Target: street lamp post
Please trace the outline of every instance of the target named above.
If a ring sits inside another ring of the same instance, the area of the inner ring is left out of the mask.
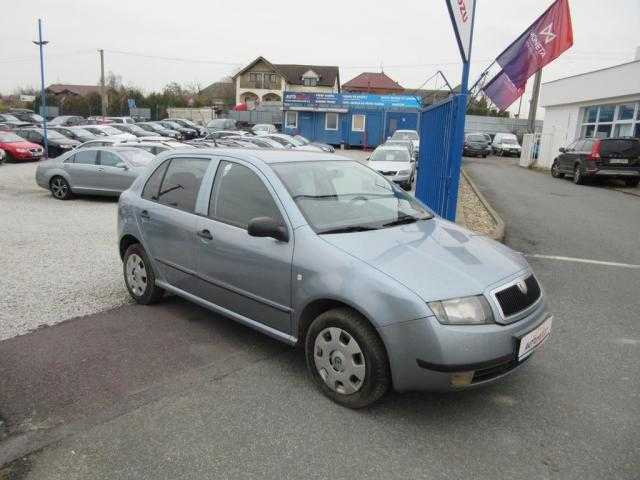
[[[48,157],[48,137],[46,115],[47,115],[46,100],[44,77],[44,63],[43,46],[47,45],[50,42],[42,40],[42,20],[38,18],[38,41],[33,41],[33,43],[39,46],[40,62],[41,91],[41,100],[42,112],[44,119],[43,123],[44,139],[44,149],[45,157]]]

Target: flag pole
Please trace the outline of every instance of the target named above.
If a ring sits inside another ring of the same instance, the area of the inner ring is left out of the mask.
[[[538,103],[539,94],[541,82],[542,70],[543,69],[539,69],[535,75],[532,96],[530,101],[530,105],[528,119],[528,129],[529,133],[535,133],[535,126],[536,114]]]

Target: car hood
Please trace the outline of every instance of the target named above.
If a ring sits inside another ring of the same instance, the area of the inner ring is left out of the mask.
[[[35,148],[42,149],[42,146],[31,142],[23,141],[25,142],[10,142],[6,143],[0,142],[0,148],[9,151],[13,151],[18,148],[27,149],[31,149]]]
[[[371,231],[321,235],[324,240],[350,255],[357,258],[399,282],[421,297],[425,301],[429,301],[480,294],[488,287],[527,268],[528,264],[522,255],[491,239],[477,235],[457,225],[439,218],[435,218],[406,225]]]
[[[367,164],[373,169],[379,171],[390,171],[411,170],[411,162],[402,162],[380,161],[371,161]]]

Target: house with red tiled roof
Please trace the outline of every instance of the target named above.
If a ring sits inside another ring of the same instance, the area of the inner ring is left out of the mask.
[[[64,96],[74,95],[79,96],[86,96],[92,93],[100,94],[100,87],[96,85],[85,85],[63,84],[52,84],[46,88],[46,92],[50,94]]]
[[[400,94],[404,92],[404,88],[397,82],[383,72],[364,72],[342,85],[342,90],[346,92],[358,92],[378,94]]]

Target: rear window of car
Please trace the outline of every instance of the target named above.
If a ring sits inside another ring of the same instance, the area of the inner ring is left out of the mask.
[[[632,158],[640,156],[640,140],[634,139],[608,139],[602,141],[600,148],[600,156],[609,156],[611,155],[622,156],[626,158]]]
[[[483,135],[468,135],[467,138],[470,141],[482,142],[486,142],[487,138]]]

